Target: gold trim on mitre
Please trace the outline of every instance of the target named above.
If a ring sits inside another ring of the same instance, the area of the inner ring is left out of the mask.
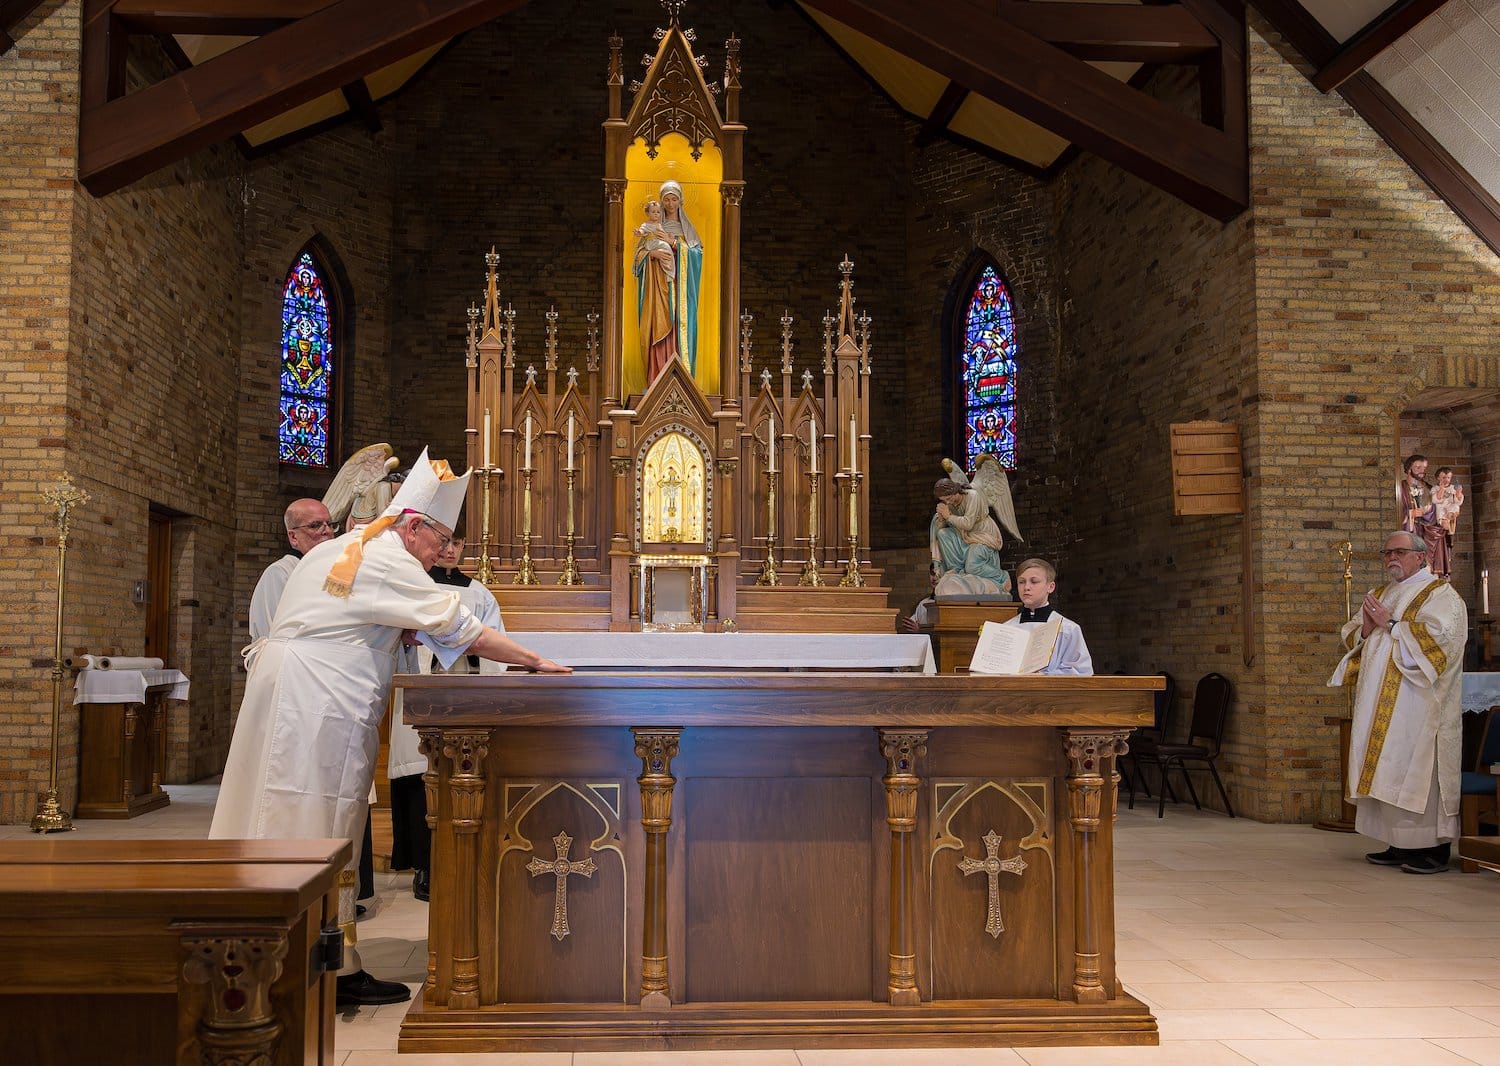
[[[425,447],[413,467],[412,471],[380,517],[360,531],[360,535],[346,544],[323,584],[324,591],[339,598],[348,598],[352,593],[352,585],[363,560],[365,545],[376,536],[393,526],[403,513],[414,512],[453,529],[461,512],[471,471],[460,476],[454,474],[448,460],[430,460]]]

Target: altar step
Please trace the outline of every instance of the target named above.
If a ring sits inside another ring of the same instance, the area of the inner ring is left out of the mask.
[[[518,632],[556,632],[607,631],[610,627],[610,588],[600,585],[562,586],[551,583],[528,586],[518,586],[512,583],[514,573],[505,575],[506,583],[490,585],[501,610],[507,630]],[[556,575],[547,575],[555,583]]]
[[[824,580],[829,583],[821,587],[804,587],[793,584],[773,587],[742,584],[736,591],[738,605],[736,622],[741,632],[889,633],[894,631],[897,611],[887,606],[890,589],[875,584],[853,589],[838,586],[840,574],[824,573]]]

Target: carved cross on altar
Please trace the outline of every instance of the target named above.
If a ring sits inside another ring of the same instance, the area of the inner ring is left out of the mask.
[[[965,857],[957,866],[966,876],[978,872],[986,873],[988,881],[988,898],[985,931],[995,939],[1004,931],[999,902],[999,873],[1008,872],[1020,876],[1028,864],[1019,854],[1009,859],[1001,860],[997,856],[1002,837],[992,829],[983,838],[987,856],[982,860]]]
[[[526,384],[529,386],[535,386],[537,379],[537,372],[534,365],[528,365],[526,369]]]
[[[579,374],[575,367],[570,366],[567,373],[567,383],[569,388],[576,388]]]
[[[574,873],[591,878],[597,867],[592,857],[577,861],[570,861],[568,855],[572,838],[564,830],[552,839],[558,856],[552,862],[535,857],[525,867],[534,878],[550,872],[556,879],[553,919],[550,934],[559,941],[570,935],[567,913],[567,877]]]

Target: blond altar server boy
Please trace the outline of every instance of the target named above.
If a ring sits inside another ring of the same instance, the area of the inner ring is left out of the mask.
[[[249,674],[210,833],[213,838],[250,839],[350,838],[358,851],[379,743],[379,724],[386,707],[402,634],[420,629],[440,646],[545,672],[569,671],[480,623],[455,590],[437,585],[427,572],[449,540],[462,510],[469,474],[455,476],[444,461],[429,461],[426,449],[380,519],[312,549],[288,580],[268,636],[252,643],[245,654]],[[340,1006],[398,1002],[410,997],[404,984],[376,980],[362,970],[355,944],[354,905],[357,859],[340,876],[340,921],[347,948],[336,994]]]
[[[1056,611],[1050,604],[1050,597],[1056,590],[1056,572],[1051,563],[1032,557],[1021,563],[1016,572],[1015,581],[1022,608],[1018,615],[1003,624],[1031,629],[1052,622],[1060,622],[1060,629],[1049,664],[1040,672],[1051,675],[1075,675],[1090,676],[1094,673],[1091,657],[1079,626]]]

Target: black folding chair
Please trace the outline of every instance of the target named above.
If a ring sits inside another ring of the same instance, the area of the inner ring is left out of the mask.
[[[1174,766],[1180,770],[1196,809],[1202,808],[1186,766],[1190,763],[1202,763],[1209,771],[1219,791],[1229,817],[1235,817],[1227,792],[1215,764],[1220,753],[1232,699],[1232,684],[1224,675],[1212,672],[1201,678],[1195,690],[1192,720],[1187,744],[1158,743],[1155,748],[1154,758],[1164,786],[1159,801],[1159,818],[1164,815],[1168,775]]]
[[[1129,809],[1133,809],[1136,789],[1136,778],[1140,777],[1140,786],[1149,799],[1152,795],[1142,768],[1142,760],[1155,763],[1157,747],[1166,740],[1176,689],[1175,679],[1168,673],[1162,670],[1159,674],[1165,681],[1165,689],[1154,693],[1154,718],[1152,726],[1135,728],[1128,742],[1129,751],[1121,762],[1121,775],[1127,788]]]

